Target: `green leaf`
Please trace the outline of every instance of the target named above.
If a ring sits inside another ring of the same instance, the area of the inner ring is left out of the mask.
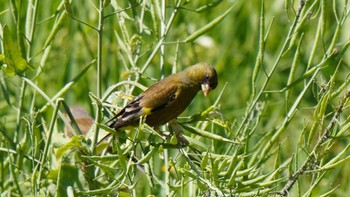
[[[64,6],[67,13],[71,16],[73,16],[73,10],[72,12],[71,2],[70,4],[69,0],[64,0]]]
[[[75,148],[81,149],[83,147],[82,142],[83,136],[74,136],[70,139],[72,140],[61,147],[57,149],[56,154],[56,159],[59,160],[61,159],[68,150]]]
[[[208,138],[224,142],[227,142],[235,144],[240,144],[240,143],[223,137],[213,133],[208,132],[204,130],[194,127],[182,124],[183,128],[184,128],[188,131],[194,134]]]
[[[111,1],[112,0],[104,0],[103,3],[103,7],[106,7],[110,5]]]
[[[47,176],[48,179],[50,179],[55,182],[59,189],[55,191],[57,191],[59,195],[57,196],[65,196],[68,187],[73,187],[77,183],[81,183],[82,181],[83,180],[79,180],[79,170],[80,169],[75,166],[69,164],[63,163],[59,168],[50,170]]]
[[[31,68],[31,67],[21,55],[20,53],[18,44],[12,39],[10,31],[7,25],[5,25],[3,29],[3,37],[4,53],[2,57],[0,59],[4,59],[4,64],[2,65],[2,69],[5,74],[9,76],[14,76],[19,71],[24,71],[27,67]]]
[[[116,145],[119,158],[119,163],[122,169],[125,171],[127,170],[127,162],[126,162],[122,151],[120,147],[118,145],[117,147]]]
[[[223,20],[230,12],[234,6],[235,4],[228,8],[223,14],[219,16],[209,23],[196,31],[185,39],[184,41],[185,43],[190,42],[191,42],[196,39],[200,36],[207,32]]]
[[[149,161],[152,156],[153,156],[155,151],[159,149],[157,147],[153,147],[145,156],[138,161],[138,165],[141,165]]]

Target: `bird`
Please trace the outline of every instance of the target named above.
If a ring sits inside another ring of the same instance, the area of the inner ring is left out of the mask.
[[[152,127],[157,127],[165,124],[172,120],[176,119],[189,105],[200,90],[202,90],[205,96],[208,96],[209,92],[217,87],[218,83],[216,70],[210,63],[200,62],[189,67],[177,73],[170,75],[159,81],[144,91],[144,92],[137,96],[116,114],[110,121],[109,127],[117,131],[128,129],[139,125],[141,117],[145,117],[145,123]],[[105,139],[111,135],[110,133],[102,139]]]

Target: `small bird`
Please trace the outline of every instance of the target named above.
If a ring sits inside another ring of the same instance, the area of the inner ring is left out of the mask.
[[[211,90],[215,89],[218,83],[216,71],[212,65],[202,62],[189,67],[184,70],[166,77],[153,85],[130,102],[118,113],[109,121],[113,121],[108,127],[113,128],[117,131],[137,126],[141,117],[145,117],[146,118],[145,122],[152,127],[156,127],[165,124],[180,115],[188,106],[196,95],[199,90],[203,91],[205,96],[207,96]],[[106,139],[110,134],[109,134],[102,139]]]

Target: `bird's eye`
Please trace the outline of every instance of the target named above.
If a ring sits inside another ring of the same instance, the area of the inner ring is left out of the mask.
[[[209,74],[207,72],[205,75],[205,81],[208,81],[209,79]]]

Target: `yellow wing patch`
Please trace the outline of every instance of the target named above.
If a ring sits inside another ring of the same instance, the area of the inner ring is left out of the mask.
[[[152,108],[143,107],[142,110],[143,111],[142,115],[147,115],[151,114],[152,110]]]

